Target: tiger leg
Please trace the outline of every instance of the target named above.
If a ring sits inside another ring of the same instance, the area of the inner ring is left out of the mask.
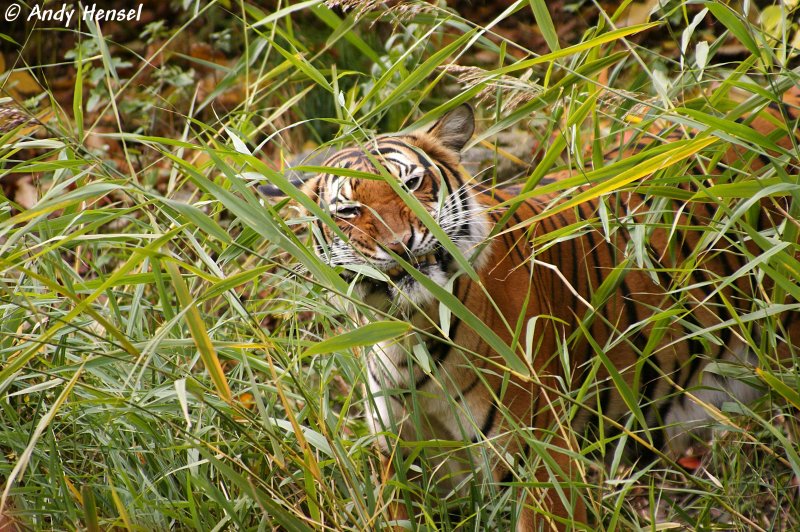
[[[397,532],[408,530],[399,523],[410,519],[405,502],[397,498],[389,486],[391,481],[396,477],[396,473],[393,461],[393,457],[385,454],[381,454],[381,486],[383,486],[383,496],[391,496],[386,508],[387,521],[390,523],[389,531]]]

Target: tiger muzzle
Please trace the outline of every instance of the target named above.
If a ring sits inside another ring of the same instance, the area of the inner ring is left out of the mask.
[[[409,257],[409,261],[414,268],[419,269],[425,265],[434,265],[439,261],[438,252],[425,255]],[[398,265],[384,271],[392,280],[396,280],[407,274],[407,272],[403,267]]]

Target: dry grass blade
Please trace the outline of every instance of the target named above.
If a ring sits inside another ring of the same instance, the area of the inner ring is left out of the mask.
[[[226,402],[230,403],[232,399],[231,391],[224,371],[217,355],[216,350],[208,334],[206,327],[194,301],[190,294],[185,281],[181,275],[177,265],[171,262],[166,264],[178,301],[183,309],[184,317],[188,326],[195,344],[206,369],[220,397]]]

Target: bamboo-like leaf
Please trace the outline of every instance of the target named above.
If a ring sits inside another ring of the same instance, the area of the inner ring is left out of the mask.
[[[795,409],[800,409],[800,392],[795,388],[789,386],[773,374],[760,368],[756,368],[757,375],[762,378],[767,385],[772,389],[776,391],[783,397],[793,405]]]
[[[186,203],[171,200],[164,198],[161,201],[186,217],[209,235],[214,237],[223,242],[230,242],[231,238],[229,234],[221,228],[218,224],[199,209]]]
[[[124,526],[127,530],[131,530],[134,528],[132,523],[127,509],[125,505],[119,496],[116,488],[113,484],[113,480],[110,486],[112,499],[121,519]]]
[[[79,378],[83,373],[83,363],[74,373],[71,379],[64,387],[50,408],[44,414],[40,419],[31,435],[27,445],[24,450],[18,457],[15,465],[5,480],[2,495],[0,498],[0,514],[4,514],[6,507],[7,498],[12,487],[21,475],[22,471],[26,468],[39,440],[46,429],[52,422],[63,404],[70,395]]]
[[[462,35],[436,52],[423,63],[416,68],[407,76],[384,98],[380,100],[379,104],[361,119],[366,120],[373,116],[383,109],[396,103],[401,97],[405,97],[408,91],[416,87],[421,83],[435,70],[441,66],[445,59],[465,44],[468,39],[474,35],[475,29]]]
[[[115,183],[110,180],[103,183],[94,183],[88,184],[74,191],[69,192],[59,197],[58,199],[45,197],[32,208],[24,211],[12,217],[0,222],[0,229],[9,226],[14,226],[43,215],[49,214],[58,210],[61,210],[91,198],[98,199],[113,191],[120,190],[122,183]]]
[[[534,66],[577,54],[597,47],[653,28],[661,24],[657,22],[632,26],[615,30],[605,33],[581,43],[546,54],[540,56],[533,59],[520,61],[512,65],[499,68],[490,72],[491,75],[498,76],[530,68]]]
[[[698,138],[675,142],[668,150],[647,160],[640,164],[579,194],[555,207],[515,225],[499,233],[502,234],[526,227],[542,219],[571,208],[623,187],[643,177],[676,164],[683,161],[719,140],[712,137]]]
[[[327,39],[327,45],[331,46],[342,37],[359,50],[363,55],[367,57],[374,63],[386,68],[383,58],[367,44],[357,31],[353,31],[356,25],[353,16],[343,20],[329,9],[320,3],[309,11],[335,31]]]
[[[232,394],[225,374],[201,316],[190,294],[187,286],[176,265],[170,262],[165,264],[171,279],[179,304],[184,308],[184,317],[204,365],[220,397],[228,403],[232,402]]]
[[[263,18],[250,27],[256,28],[265,25],[271,24],[279,20],[292,14],[317,5],[321,4],[323,0],[305,0],[305,1],[289,5]]]
[[[100,532],[101,530],[99,523],[96,504],[93,490],[91,485],[86,484],[81,487],[81,493],[83,501],[86,528],[88,532]]]
[[[327,339],[317,343],[307,349],[302,353],[301,358],[319,354],[336,352],[350,349],[354,347],[360,347],[374,345],[400,336],[408,332],[411,328],[409,323],[398,321],[380,321],[367,324],[356,329]]]
[[[266,511],[270,517],[274,519],[281,529],[290,532],[307,532],[309,527],[290,513],[274,500],[270,499],[268,495],[259,490],[254,487],[251,479],[229,466],[225,461],[221,460],[207,449],[201,448],[200,453],[210,462],[222,471],[227,479],[236,485],[246,493],[250,494]]]
[[[684,108],[677,108],[676,112],[686,115],[700,123],[709,126],[713,129],[718,130],[737,137],[765,150],[769,150],[791,156],[786,150],[778,145],[766,136],[747,126],[728,119],[718,117],[696,110]]]
[[[551,51],[554,52],[560,50],[558,36],[546,4],[543,0],[529,0],[530,5],[539,30]]]
[[[712,1],[702,3],[709,9],[716,19],[720,21],[754,56],[760,57],[762,52],[750,33],[740,18],[731,8],[724,4]]]
[[[306,75],[309,79],[313,81],[318,85],[333,93],[333,88],[321,72],[315,67],[301,54],[288,51],[273,42],[271,46],[276,50],[289,62],[298,70]]]
[[[121,277],[125,275],[139,264],[146,254],[158,249],[166,242],[170,240],[180,228],[176,228],[156,239],[146,247],[133,253],[131,257],[101,284],[93,293],[86,297],[80,298],[61,288],[54,281],[46,280],[43,276],[32,271],[26,271],[27,275],[38,279],[56,292],[65,294],[76,302],[75,307],[59,321],[53,324],[37,338],[38,342],[20,351],[18,355],[13,357],[12,361],[0,370],[0,389],[4,388],[3,383],[11,379],[13,375],[33,359],[43,346],[76,317],[85,312],[105,326],[107,331],[118,338],[122,347],[130,354],[134,356],[138,354],[136,350],[118,329],[110,325],[106,320],[90,307],[92,303]],[[18,267],[22,271],[26,270],[22,267]]]

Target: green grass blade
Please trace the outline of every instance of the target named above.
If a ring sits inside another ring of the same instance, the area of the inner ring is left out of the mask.
[[[379,321],[364,325],[355,330],[337,335],[317,343],[305,350],[301,355],[301,359],[309,356],[346,350],[358,347],[371,346],[406,334],[411,328],[410,324],[397,321]]]

